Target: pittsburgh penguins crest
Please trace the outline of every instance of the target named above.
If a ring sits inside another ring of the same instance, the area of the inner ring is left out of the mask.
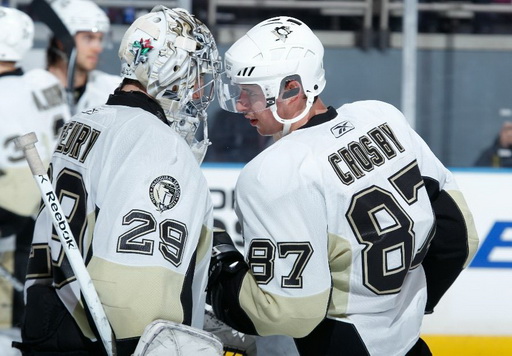
[[[288,36],[294,31],[290,30],[290,26],[281,26],[279,27],[275,27],[275,29],[271,32],[277,37],[276,41],[282,40],[281,41],[285,43],[288,37]]]
[[[181,193],[180,186],[177,180],[170,176],[165,175],[154,179],[150,186],[149,191],[149,195],[152,202],[159,212],[172,209],[177,203],[180,197]]]

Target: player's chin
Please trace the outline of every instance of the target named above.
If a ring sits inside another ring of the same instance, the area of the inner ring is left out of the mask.
[[[86,68],[88,70],[92,70],[96,68],[98,63],[98,59],[96,58],[94,59],[90,59],[87,61]]]
[[[269,130],[264,127],[258,126],[256,128],[259,135],[264,136],[271,136],[275,133],[271,131],[273,130]]]

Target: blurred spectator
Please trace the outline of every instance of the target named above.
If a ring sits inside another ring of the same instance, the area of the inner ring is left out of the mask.
[[[468,11],[453,10],[451,11],[418,11],[418,30],[422,33],[464,33],[468,32],[485,34],[494,33],[494,24],[499,18],[498,14],[494,12]],[[418,3],[441,3],[445,2],[458,3],[471,3],[481,5],[496,3],[510,3],[510,0],[453,0],[449,1],[437,0],[419,0]]]
[[[481,153],[475,164],[476,166],[499,167],[507,167],[512,168],[512,122],[506,120],[503,124],[498,136],[492,145],[481,152]]]
[[[123,23],[127,24],[131,24],[135,19],[136,15],[136,11],[134,7],[126,7],[123,14],[124,16]]]
[[[493,32],[493,23],[496,19],[496,13],[479,12],[475,12],[473,22],[473,33],[489,33]],[[495,1],[487,0],[473,0],[472,3],[479,4],[490,4]]]

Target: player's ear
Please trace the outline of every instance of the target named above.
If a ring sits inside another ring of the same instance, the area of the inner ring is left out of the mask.
[[[290,80],[285,83],[284,90],[282,97],[283,100],[291,98],[298,95],[300,93],[301,89],[301,85],[298,81],[294,80]]]

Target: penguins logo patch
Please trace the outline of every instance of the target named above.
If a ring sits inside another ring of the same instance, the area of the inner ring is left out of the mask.
[[[152,202],[159,212],[171,209],[176,205],[180,197],[181,192],[179,183],[176,179],[170,176],[161,176],[152,181],[149,190],[149,195]]]

